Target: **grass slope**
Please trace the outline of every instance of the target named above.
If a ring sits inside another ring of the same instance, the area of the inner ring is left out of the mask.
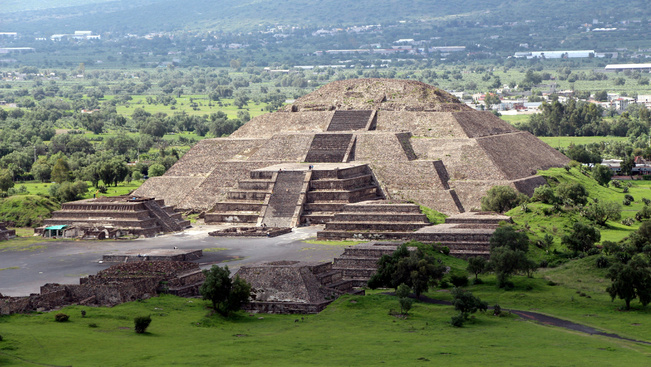
[[[41,224],[43,220],[48,217],[52,211],[59,209],[59,205],[52,201],[44,197],[36,195],[15,195],[4,199],[0,199],[0,221],[6,221],[13,222],[17,227],[37,226]]]

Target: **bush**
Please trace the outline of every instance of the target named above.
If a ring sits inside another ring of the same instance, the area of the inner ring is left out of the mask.
[[[642,198],[642,200],[645,206],[649,206],[647,205],[651,204],[651,199],[646,198]]]
[[[451,317],[451,319],[450,324],[454,327],[462,327],[465,320],[463,316],[464,315],[459,314],[459,315]]]
[[[522,203],[527,201],[528,197],[509,186],[494,186],[490,189],[489,189],[485,196],[481,198],[481,209],[487,211],[493,211],[502,213],[516,207]]]
[[[624,196],[625,200],[627,200],[631,202],[634,202],[635,201],[633,196],[629,194],[627,194]]]
[[[135,332],[140,334],[144,333],[152,321],[150,316],[140,316],[134,318]]]
[[[631,202],[630,200],[626,199],[624,199],[622,203],[624,204],[622,205],[629,206],[630,206]]]
[[[89,326],[88,327],[92,328],[96,328],[99,326],[95,323],[91,323],[87,325]]]
[[[445,289],[449,288],[450,286],[450,284],[446,281],[448,280],[442,280],[439,285],[440,288]]]
[[[501,316],[502,310],[500,305],[499,304],[495,304],[493,307],[493,315],[496,316]]]
[[[548,185],[544,185],[538,187],[534,190],[533,199],[537,201],[547,204],[552,204],[556,201],[556,197],[552,188]]]
[[[604,256],[598,256],[595,261],[596,267],[601,269],[606,268],[610,266],[610,262],[608,258]]]
[[[69,316],[66,314],[63,313],[59,313],[55,315],[55,321],[58,322],[65,322],[69,320]]]
[[[456,287],[464,287],[468,285],[469,281],[468,282],[468,277],[464,274],[465,275],[451,274],[450,279],[451,283]]]
[[[107,192],[108,191],[106,186],[102,185],[101,184],[98,188],[99,193],[106,194]]]
[[[588,193],[585,187],[579,183],[573,182],[566,182],[559,184],[556,190],[557,196],[564,202],[568,201],[575,205],[584,205],[587,203]]]

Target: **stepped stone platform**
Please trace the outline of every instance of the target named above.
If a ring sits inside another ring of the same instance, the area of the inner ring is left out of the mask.
[[[180,209],[215,213],[208,216],[209,221],[260,224],[263,205],[272,191],[276,177],[256,178],[250,176],[257,170],[280,164],[301,164],[318,166],[325,163],[367,166],[357,177],[335,177],[343,182],[332,183],[313,176],[305,198],[304,214],[297,223],[292,216],[292,226],[301,223],[326,223],[347,203],[362,201],[363,196],[400,201],[411,201],[449,215],[453,215],[480,208],[480,198],[494,185],[507,185],[528,194],[545,182],[536,171],[567,165],[569,159],[529,133],[520,131],[489,112],[474,111],[449,94],[435,87],[416,81],[386,79],[354,79],[330,83],[302,97],[279,111],[253,118],[229,137],[203,140],[179,160],[165,175],[148,179],[135,193],[140,196],[160,198]],[[357,186],[365,178],[360,176],[369,176],[372,184]],[[255,179],[269,181],[267,186],[261,182],[248,182]],[[329,184],[341,186],[328,188]]]
[[[276,227],[294,227],[301,223],[306,224],[325,223],[346,204],[363,201],[381,199],[383,194],[368,166],[364,164],[348,163],[283,163],[250,171],[249,179],[239,181],[236,189],[229,192],[226,200],[217,203],[211,212],[205,214],[205,222],[210,224],[217,223],[229,223],[242,225]]]
[[[139,251],[129,251],[103,255],[102,261],[107,262],[116,262],[123,263],[141,261],[191,261],[201,258],[203,254],[201,249],[190,250],[188,249],[149,249],[145,252]]]
[[[372,226],[365,227],[361,225],[354,228],[337,226],[333,228],[328,224],[324,230],[317,233],[317,239],[328,240],[362,239],[373,240],[414,240],[425,243],[436,243],[450,248],[450,254],[457,257],[465,258],[473,256],[489,256],[489,244],[490,238],[500,222],[512,222],[511,218],[501,214],[482,212],[469,212],[446,218],[445,224],[424,226],[414,230],[411,226],[400,227],[395,223],[379,222]]]
[[[160,199],[146,198],[134,196],[117,196],[115,197],[103,197],[81,200],[62,204],[61,210],[54,211],[51,218],[44,220],[44,226],[36,229],[35,233],[48,235],[47,227],[54,226],[67,226],[77,229],[68,233],[73,236],[83,236],[87,233],[97,232],[98,228],[134,235],[150,237],[162,232],[177,232],[190,227],[190,222],[182,219],[181,214],[174,211],[174,207],[164,205],[164,200]]]
[[[341,273],[333,270],[331,263],[319,263],[295,261],[277,261],[273,262],[264,262],[240,267],[235,275],[251,283],[254,295],[252,301],[243,308],[252,312],[274,313],[318,313],[342,294],[351,293],[359,294],[361,292],[354,290],[351,282],[342,280]]]

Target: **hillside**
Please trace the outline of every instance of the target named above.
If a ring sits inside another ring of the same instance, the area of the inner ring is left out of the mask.
[[[58,32],[79,29],[92,29],[98,32],[117,31],[141,32],[203,29],[208,30],[248,30],[278,24],[307,27],[320,27],[395,23],[400,21],[435,22],[451,21],[456,22],[467,22],[465,26],[471,26],[476,22],[500,24],[504,22],[521,22],[526,19],[531,25],[552,23],[565,28],[567,23],[577,24],[590,23],[595,19],[608,20],[614,12],[618,17],[646,18],[649,11],[645,1],[633,0],[624,9],[616,3],[602,0],[594,1],[572,1],[543,0],[535,3],[521,0],[504,2],[495,0],[478,1],[474,0],[445,1],[407,0],[356,1],[332,0],[316,2],[304,0],[223,0],[218,3],[206,0],[190,0],[181,2],[173,0],[140,0],[128,1],[85,0],[63,1],[58,0],[42,1],[31,0],[25,1],[11,0],[2,7],[4,30]],[[538,9],[558,9],[562,2],[562,11],[551,14]],[[530,34],[536,29],[523,24],[521,31]]]

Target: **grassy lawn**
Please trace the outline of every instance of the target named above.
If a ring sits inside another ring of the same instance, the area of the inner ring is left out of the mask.
[[[537,137],[542,141],[555,148],[565,148],[572,144],[577,145],[585,145],[593,143],[610,142],[624,142],[628,141],[628,137],[602,136],[594,136],[590,137]]]
[[[512,124],[520,123],[529,121],[531,115],[523,114],[519,115],[504,115],[500,116],[501,119]]]
[[[122,182],[115,186],[107,186],[107,193],[103,194],[99,193],[91,184],[90,182],[87,182],[89,189],[87,193],[82,198],[92,198],[94,194],[101,196],[114,196],[125,195],[138,188],[144,181],[131,181],[130,183]],[[18,189],[22,186],[25,186],[26,190],[25,194],[32,195],[49,195],[49,187],[54,183],[44,183],[37,181],[27,181],[14,184],[16,189]]]
[[[573,365],[584,365],[596,360],[602,365],[619,365],[624,360],[630,365],[644,365],[648,363],[651,347],[599,337],[594,337],[521,321],[514,316],[501,318],[480,314],[463,328],[453,328],[447,323],[455,313],[451,306],[415,303],[406,321],[389,315],[388,311],[399,307],[396,297],[373,294],[366,296],[343,296],[319,315],[300,316],[296,315],[241,314],[229,320],[210,315],[205,301],[164,296],[109,308],[68,307],[56,312],[21,315],[0,318],[3,341],[0,345],[0,364],[4,366],[23,365],[28,363],[54,365],[150,366],[171,365],[250,365],[254,366],[321,365],[419,365],[425,362],[449,365],[566,365],[571,354]],[[133,330],[133,317],[150,314],[153,320],[146,334],[138,335]],[[71,316],[68,323],[55,323],[53,315],[58,312],[64,312]],[[80,314],[82,309],[88,313],[84,319]]]

